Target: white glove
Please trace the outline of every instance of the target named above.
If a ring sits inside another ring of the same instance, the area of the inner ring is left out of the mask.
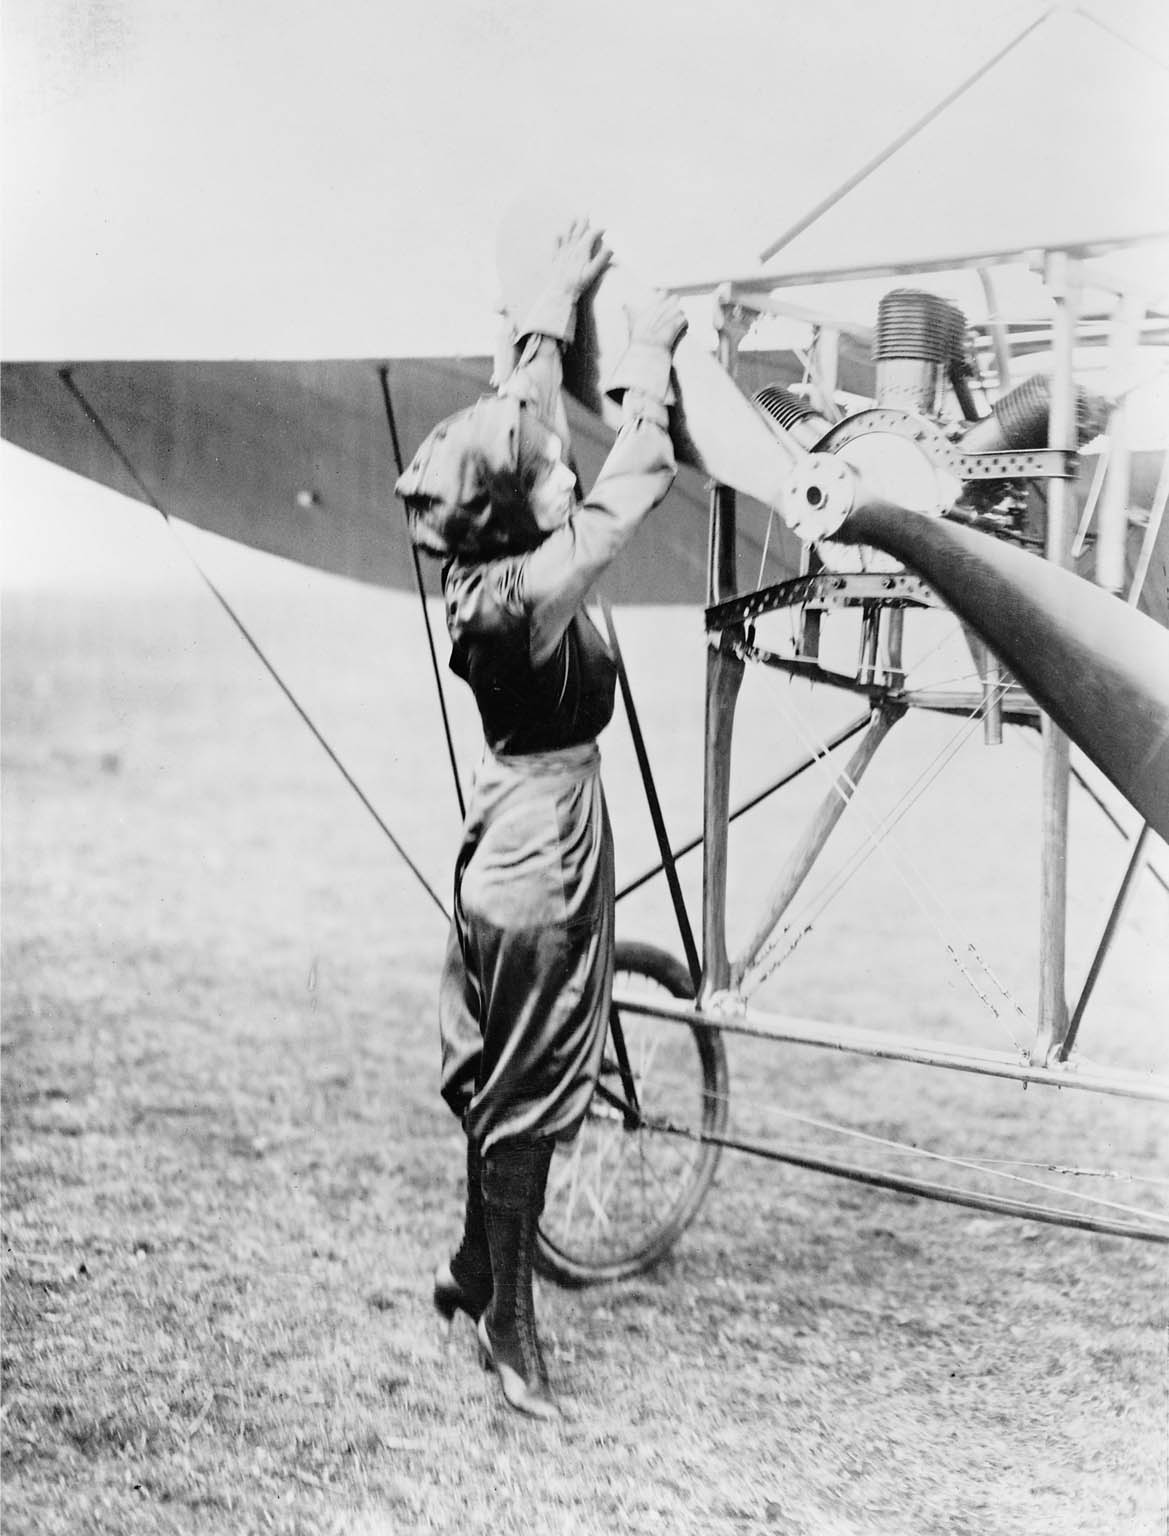
[[[633,390],[661,404],[673,404],[676,397],[670,382],[673,351],[688,327],[688,321],[674,298],[657,292],[632,318],[629,345],[619,361],[605,391],[611,398],[620,399],[627,390]]]
[[[575,332],[576,307],[580,297],[596,280],[611,260],[611,252],[604,246],[602,234],[591,227],[586,219],[573,219],[561,236],[544,285],[531,309],[517,329],[518,337],[538,333],[565,342],[571,341]]]

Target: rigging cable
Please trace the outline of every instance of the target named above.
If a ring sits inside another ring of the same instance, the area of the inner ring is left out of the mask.
[[[676,1138],[693,1146],[712,1145],[862,1184],[937,1202],[1063,1227],[1163,1244],[1169,1243],[1169,1233],[1163,1228],[1167,1217],[1156,1211],[1110,1202],[1064,1190],[1043,1181],[1021,1180],[1054,1195],[1068,1194],[1075,1199],[1138,1215],[1138,1221],[1118,1220],[1086,1212],[985,1193],[975,1189],[868,1168],[823,1156],[813,1149],[693,1128],[664,1115],[642,1120],[638,1129]],[[632,1155],[637,1157],[642,1177],[648,1172],[665,1189],[664,1182],[651,1163],[647,1163],[640,1135],[623,1141],[607,1184],[602,1188],[603,1146],[598,1142],[596,1159],[596,1190],[584,1192],[599,1221],[604,1219],[604,1204]],[[581,1167],[581,1145],[579,1141],[559,1182],[561,1188],[571,1177],[570,1204],[575,1202]],[[927,1153],[902,1143],[889,1142],[891,1149],[929,1156],[948,1163],[960,1161],[940,1153]],[[620,1112],[623,1102],[608,1095],[601,1084],[597,1094]],[[825,1123],[827,1129],[865,1136],[846,1127]],[[986,1171],[975,1161],[973,1171]],[[688,1167],[697,1166],[697,1154]]]
[[[171,516],[145,484],[132,462],[76,382],[70,367],[58,371],[63,385],[72,395],[95,430],[137,487],[146,503],[163,518],[206,586],[291,705],[446,920],[450,922],[450,915],[442,900],[277,670],[256,639],[190,548],[178,535]]]
[[[857,813],[866,826],[866,840],[856,859],[857,868],[878,846],[943,944],[960,973],[995,1017],[1005,1024],[1002,1014],[973,978],[935,913],[950,916],[939,896],[910,858],[893,850],[883,835],[906,813],[920,781],[924,790],[953,756],[977,724],[988,701],[983,701],[953,738],[885,816],[875,821],[863,807]],[[813,912],[786,949],[771,960],[785,934],[791,935],[790,925],[774,937],[755,961],[755,986],[761,985],[809,930],[822,909],[853,872],[846,866],[842,882],[839,872],[828,884],[828,895]],[[855,800],[858,786],[845,771],[835,772],[794,709],[785,708],[781,701],[780,708],[790,726],[830,777],[833,790],[847,802]],[[1027,1017],[1018,1002],[1009,995],[973,944],[966,944],[978,965],[1020,1017]],[[740,643],[735,647],[745,661],[754,659],[752,646]],[[1007,1024],[1014,1048],[1022,1048]],[[934,904],[935,912],[928,910],[926,897]],[[1005,682],[998,687],[1005,690]]]
[[[1044,1180],[1008,1171],[1005,1167],[991,1168],[988,1163],[1009,1161],[957,1156],[864,1131],[853,1127],[816,1118],[785,1109],[771,1101],[755,1100],[755,1107],[768,1109],[781,1118],[814,1130],[818,1130],[864,1142],[872,1146],[944,1164],[970,1172],[983,1173],[1006,1182],[1016,1183],[1040,1190],[1049,1195],[1068,1195],[1075,1200],[1125,1215],[1147,1218],[1151,1215],[1163,1221],[1167,1218],[1146,1209],[1098,1196],[1065,1190]],[[1086,1170],[1063,1170],[1047,1164],[1049,1171],[1082,1173]],[[1111,1171],[1109,1177],[1125,1177],[1117,1171]],[[735,1106],[741,1111],[743,1101],[738,1099]]]
[[[1014,1048],[1022,1049],[1019,1041],[987,993],[979,986],[960,958],[956,944],[945,934],[939,920],[928,911],[922,896],[930,898],[943,918],[949,916],[940,898],[910,860],[902,870],[897,857],[884,842],[887,835],[947,765],[974,730],[990,700],[985,701],[969,718],[965,726],[907,788],[897,803],[875,823],[861,811],[862,820],[869,822],[865,840],[812,900],[805,917],[794,933],[791,922],[771,940],[755,963],[757,988],[788,958],[850,878],[880,846],[967,982],[993,1015],[1006,1025]],[[996,975],[974,944],[968,940],[966,945],[975,963],[1020,1018],[1026,1019],[1025,1011]],[[859,787],[843,770],[836,784],[839,794],[851,801]],[[913,889],[910,874],[921,882],[921,896]],[[790,940],[784,949],[778,948],[785,937]],[[1005,692],[1005,682],[998,687]]]
[[[421,563],[418,551],[412,540],[408,540],[412,555],[416,584],[421,604],[424,623],[456,796],[461,821],[466,819],[466,808],[453,737],[431,621]],[[387,422],[398,476],[404,473],[404,465],[392,402],[388,369],[383,363],[378,370]]]

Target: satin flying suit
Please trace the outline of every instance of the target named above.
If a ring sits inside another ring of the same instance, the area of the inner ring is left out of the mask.
[[[485,561],[452,560],[442,574],[453,669],[472,688],[482,719],[486,748],[472,790],[455,871],[453,918],[439,991],[443,1098],[484,1153],[500,1142],[571,1138],[579,1127],[595,1086],[606,1034],[613,976],[614,872],[612,835],[601,783],[597,736],[613,715],[616,668],[610,651],[582,607],[589,591],[671,485],[676,470],[664,405],[632,389],[625,395],[625,421],[594,487],[534,549]],[[565,436],[559,348],[547,338],[538,341],[503,387]]]

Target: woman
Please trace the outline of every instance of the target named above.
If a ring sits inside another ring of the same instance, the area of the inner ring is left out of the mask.
[[[560,349],[573,335],[576,302],[609,259],[586,224],[576,223],[563,235],[544,292],[519,331],[498,392],[435,427],[397,484],[416,545],[445,560],[443,585],[454,672],[470,685],[481,716],[487,749],[475,781],[456,866],[454,912],[440,992],[443,1096],[467,1135],[467,1200],[462,1242],[434,1279],[434,1304],[448,1320],[460,1309],[477,1321],[482,1364],[496,1371],[508,1404],[539,1419],[558,1416],[535,1328],[531,1264],[553,1146],[576,1134],[597,1084],[613,981],[613,842],[600,782],[596,736],[612,717],[616,665],[583,607],[591,587],[673,483],[675,464],[667,426],[671,357],[686,322],[674,302],[658,297],[632,323],[631,344],[608,389],[623,402],[623,425],[591,495],[579,502],[568,454]]]

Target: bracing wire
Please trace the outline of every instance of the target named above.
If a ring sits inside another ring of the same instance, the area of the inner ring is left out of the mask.
[[[782,1107],[773,1095],[743,1096],[736,1086],[733,1111],[740,1126],[762,1115],[761,1131],[774,1114],[819,1135],[821,1140],[780,1141],[769,1128],[763,1140],[757,1133],[709,1131],[683,1112],[681,1118],[633,1105],[638,1136],[620,1138],[617,1164],[607,1182],[611,1190],[627,1165],[631,1142],[640,1150],[643,1136],[672,1138],[694,1146],[709,1144],[874,1187],[972,1209],[1064,1227],[1161,1243],[1169,1242],[1169,1215],[1155,1208],[1074,1188],[1033,1173],[1083,1181],[1104,1178],[1134,1186],[1169,1187],[1169,1180],[1152,1179],[1125,1169],[1070,1167],[1058,1161],[951,1154]],[[661,1019],[662,1030],[640,1039],[633,1066],[637,1082],[648,1085],[665,1031],[692,1028],[683,1018]],[[889,1159],[929,1161],[965,1172],[965,1181],[948,1183],[916,1177]],[[868,1164],[843,1161],[827,1152],[824,1136],[862,1140],[869,1149]],[[624,1119],[630,1108],[622,1096],[606,1092],[603,1080],[596,1099],[602,1113]],[[731,1108],[731,1092],[718,1092],[703,1082],[703,1104],[723,1106],[720,1122]],[[1011,1185],[1038,1193],[1039,1198],[1016,1198],[993,1192]],[[601,1199],[606,1193],[600,1174],[601,1151],[598,1147],[596,1191]],[[574,1159],[570,1171],[574,1184],[582,1170]],[[646,1108],[654,1098],[646,1089]]]
[[[144,501],[161,516],[208,590],[331,761],[447,922],[451,915],[431,884],[341,759],[244,622],[189,546],[179,535],[172,518],[143,480],[134,465],[74,379],[71,369],[61,369],[59,375],[64,386],[74,398],[92,426],[137,487]]]
[[[1049,1160],[1035,1160],[979,1157],[972,1160],[980,1167],[992,1172],[996,1166],[1029,1167],[1064,1176],[1098,1180],[1118,1181],[1160,1189],[1169,1189],[1169,1179],[1115,1169],[1106,1169],[1054,1163]],[[912,1152],[916,1148],[906,1148]]]
[[[1013,1159],[960,1157],[780,1108],[773,1099],[746,1098],[736,1094],[735,1105],[740,1120],[744,1109],[767,1111],[812,1130],[860,1141],[887,1154],[930,1161],[972,1174],[981,1174],[1001,1185],[1014,1184],[1049,1197],[1076,1202],[1072,1207],[1039,1206],[982,1193],[969,1186],[929,1184],[872,1168],[827,1161],[816,1144],[769,1143],[742,1139],[734,1135],[713,1135],[668,1117],[659,1122],[652,1115],[642,1126],[648,1132],[675,1135],[696,1143],[712,1141],[727,1148],[783,1161],[928,1198],[1066,1225],[1166,1242],[1169,1234],[1156,1227],[1107,1226],[1093,1211],[1164,1225],[1169,1218],[1160,1211],[1071,1189],[1044,1179],[1011,1172],[1010,1168],[1037,1168],[1059,1175],[1120,1180],[1130,1184],[1169,1186],[1169,1181],[1153,1180],[1122,1170],[1098,1170]],[[730,1094],[705,1093],[705,1097],[730,1107]],[[625,1161],[620,1160],[609,1182],[612,1189]]]
[[[764,1141],[735,1134],[713,1132],[674,1120],[669,1115],[641,1120],[640,1131],[672,1137],[694,1144],[710,1144],[874,1187],[935,1201],[1053,1225],[1160,1243],[1169,1243],[1168,1217],[1162,1212],[1094,1197],[1041,1180],[1019,1179],[1046,1195],[1136,1217],[1137,1224],[1067,1205],[1041,1205],[956,1184],[941,1184],[885,1170],[846,1163],[825,1156],[817,1147]],[[1012,1177],[985,1165],[988,1160],[961,1159],[890,1140],[883,1145],[901,1156],[929,1157],[1001,1180]],[[624,1143],[608,1185],[611,1191],[629,1158]],[[585,1197],[597,1214],[596,1228],[607,1223],[597,1195],[590,1190]],[[825,1130],[845,1135],[860,1134],[848,1127],[822,1121]],[[574,1185],[577,1181],[579,1157],[572,1163]],[[639,1164],[644,1169],[645,1161],[638,1136]],[[604,1154],[598,1146],[598,1174]],[[725,1101],[726,1095],[709,1095],[712,1099]],[[1056,1165],[1049,1165],[1049,1171],[1064,1172]],[[613,1108],[621,1110],[621,1102],[612,1100]],[[1092,1172],[1070,1168],[1071,1173]],[[1128,1178],[1121,1172],[1112,1177]]]
[[[925,113],[849,177],[827,197],[823,199],[769,244],[759,256],[760,263],[767,263],[821,216],[879,168],[989,72],[1043,22],[1058,7],[1050,5],[1006,44],[985,60]]]
[[[942,771],[977,724],[979,716],[977,712],[968,726],[935,761],[928,778],[923,772],[898,803],[879,820],[870,824],[863,843],[808,904],[805,917],[798,923],[789,923],[764,950],[756,963],[753,990],[760,985],[786,960],[862,864],[880,847],[912,895],[960,972],[979,998],[996,1018],[1002,1019],[999,1010],[967,970],[954,943],[942,929],[941,922],[931,914],[913,886],[910,875],[921,882],[922,891],[933,901],[938,912],[944,917],[946,910],[940,899],[911,862],[908,873],[899,866],[896,855],[890,852],[886,840],[888,834],[904,816],[914,801]],[[1023,1010],[1003,986],[973,944],[968,942],[967,947],[978,966],[1020,1017],[1025,1017]],[[836,779],[838,788],[842,779],[851,793],[840,792],[848,800],[858,787],[845,772]],[[1016,1049],[1022,1048],[1008,1025],[1008,1032]]]
[[[427,600],[426,588],[418,551],[411,540],[410,546],[416,585],[420,601],[424,626],[439,705],[460,819],[465,820],[466,806],[452,729]],[[383,365],[378,369],[384,409],[398,476],[403,475],[404,463],[394,410],[388,368]]]
[[[928,789],[973,733],[990,701],[984,701],[958,733],[935,756],[906,788],[899,799],[872,827],[860,849],[856,850],[822,889],[823,901],[814,909],[818,917],[843,886],[875,850],[876,842],[900,822],[918,798]],[[849,779],[853,791],[858,786]]]
[[[1131,49],[1148,62],[1169,73],[1169,62],[1154,51],[1143,44],[1138,42],[1103,19],[1087,6],[1077,4],[1072,7],[1073,11],[1111,36],[1123,45]]]
[[[866,827],[866,841],[861,850],[859,863],[879,847],[970,987],[995,1017],[1006,1023],[997,1007],[974,979],[936,914],[947,915],[944,902],[908,856],[891,848],[884,833],[902,817],[915,796],[916,780],[892,811],[876,821],[862,807],[859,814]],[[752,988],[760,986],[803,938],[826,905],[854,872],[848,868],[843,879],[828,883],[831,894],[799,929],[793,944],[777,955],[784,938],[792,934],[792,925],[787,926],[761,953],[752,969]],[[796,712],[781,706],[786,720],[829,777],[834,791],[847,801],[855,798],[858,786],[846,771],[836,772]],[[983,700],[951,742],[937,756],[929,781],[937,776],[975,728],[992,699]],[[967,945],[976,963],[1012,1005],[1018,1016],[1027,1017],[1019,1004],[1011,999],[972,943]],[[751,659],[751,647],[739,646],[744,659]],[[1004,681],[995,688],[1000,695],[1009,685]],[[1019,1049],[1019,1042],[1007,1025],[1014,1046]],[[919,780],[931,771],[928,764]]]
[[[1001,1180],[1040,1190],[1046,1194],[1069,1195],[1082,1203],[1122,1214],[1145,1217],[1152,1214],[1143,1208],[1084,1193],[1064,1191],[1057,1185],[1022,1174],[1008,1172],[1002,1168],[987,1168],[986,1160],[961,1157],[909,1144],[869,1132],[784,1109],[771,1102],[756,1101],[756,1107],[766,1108],[784,1120],[810,1128],[849,1138],[872,1146],[937,1162],[969,1172],[980,1172]],[[742,1099],[736,1101],[736,1110],[742,1110]]]

